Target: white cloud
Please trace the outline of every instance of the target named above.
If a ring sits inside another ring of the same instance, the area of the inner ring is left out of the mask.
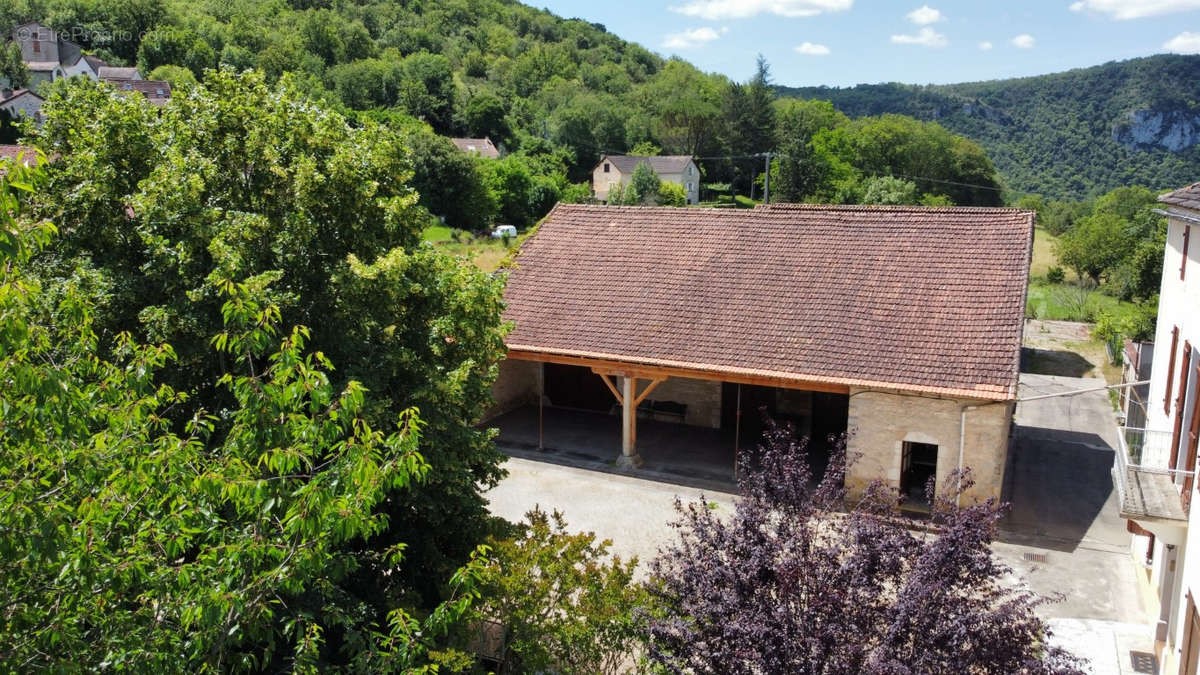
[[[945,35],[938,33],[931,27],[923,27],[915,35],[901,34],[891,36],[891,42],[897,44],[906,44],[917,45],[934,48],[939,48],[947,46],[948,41]]]
[[[1088,10],[1109,15],[1113,18],[1120,20],[1134,19],[1200,9],[1200,0],[1078,0],[1070,5],[1071,11],[1079,11]]]
[[[832,52],[828,47],[822,44],[815,44],[807,41],[796,47],[793,50],[800,54],[814,56],[823,56],[828,55]]]
[[[993,49],[993,44],[989,41],[983,41],[978,44],[979,49],[985,51]]]
[[[700,27],[676,33],[669,34],[665,36],[663,46],[672,49],[686,49],[696,47],[720,38],[720,34],[716,30],[710,27]]]
[[[1022,34],[1015,37],[1011,40],[1011,43],[1018,48],[1023,49],[1030,49],[1034,47],[1035,43],[1035,38],[1028,34]]]
[[[1183,54],[1196,54],[1200,53],[1200,33],[1194,33],[1185,31],[1164,43],[1162,49],[1168,52]]]
[[[852,6],[854,0],[692,0],[683,5],[670,7],[671,11],[686,15],[712,20],[735,18],[746,18],[765,13],[791,18],[816,16],[823,13],[849,10]]]
[[[907,14],[906,17],[912,23],[923,26],[932,24],[941,21],[945,18],[940,11],[927,5],[923,6]]]

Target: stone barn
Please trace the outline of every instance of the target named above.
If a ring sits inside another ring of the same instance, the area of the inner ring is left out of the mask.
[[[513,323],[487,423],[500,429],[500,445],[603,458],[634,471],[646,467],[729,481],[738,458],[761,437],[762,412],[790,422],[812,439],[815,459],[830,436],[847,432],[849,451],[859,455],[846,478],[853,493],[878,478],[897,488],[910,508],[924,509],[923,488],[931,477],[941,491],[959,467],[970,467],[976,483],[967,498],[1000,497],[1016,393],[1034,213],[1001,208],[772,205],[749,210],[558,205],[522,247],[508,276],[505,317]]]

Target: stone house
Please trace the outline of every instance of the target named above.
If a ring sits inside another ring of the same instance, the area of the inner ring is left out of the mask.
[[[101,59],[83,54],[81,46],[64,37],[57,31],[47,26],[34,22],[18,26],[11,35],[11,40],[19,46],[23,60],[30,71],[31,81],[28,88],[36,92],[44,83],[80,74],[98,80],[100,69],[107,65]],[[12,83],[0,81],[0,86],[7,87]]]
[[[612,188],[617,185],[627,186],[630,182],[634,171],[639,164],[647,163],[663,181],[672,182],[683,186],[688,204],[699,204],[700,171],[691,156],[648,156],[604,155],[593,171],[593,193],[596,199],[603,201],[607,199]]]
[[[690,472],[703,462],[726,480],[743,453],[761,438],[761,410],[811,437],[816,451],[828,451],[828,436],[848,433],[848,451],[860,454],[846,478],[853,493],[880,479],[901,492],[910,508],[925,509],[923,488],[931,478],[939,491],[950,488],[959,467],[970,467],[975,483],[967,499],[1000,497],[1015,403],[1034,213],[1015,209],[774,205],[745,210],[559,205],[522,246],[507,280],[505,318],[513,322],[488,417],[505,445],[573,452],[597,448],[627,467],[660,466],[682,457]]]
[[[6,113],[13,118],[22,117],[30,117],[40,122],[41,116],[41,109],[44,99],[39,95],[32,91],[24,89],[14,91],[6,89],[0,89],[0,110]]]

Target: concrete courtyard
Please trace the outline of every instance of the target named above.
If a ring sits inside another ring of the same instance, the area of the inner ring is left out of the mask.
[[[993,550],[1031,590],[1045,596],[1061,594],[1064,599],[1041,608],[1061,643],[1090,660],[1093,673],[1137,673],[1131,653],[1153,651],[1152,608],[1143,606],[1124,521],[1120,518],[1109,471],[1114,457],[1116,427],[1108,395],[1103,391],[1018,404],[1004,497],[1013,505]],[[572,530],[589,531],[613,541],[613,551],[623,557],[638,556],[642,561],[654,556],[662,544],[673,539],[674,500],[704,500],[729,510],[735,498],[721,482],[697,486],[695,475],[676,481],[665,470],[637,476],[618,474],[603,462],[572,462],[570,456],[539,457],[536,450],[516,450],[506,465],[510,475],[487,495],[494,514],[517,521],[534,505],[563,512]],[[1021,374],[1020,397],[1097,387],[1104,383],[1097,379]]]

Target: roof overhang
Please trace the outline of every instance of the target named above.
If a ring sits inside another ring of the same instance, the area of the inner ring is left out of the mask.
[[[676,377],[832,393],[848,394],[852,388],[911,392],[932,397],[947,397],[986,401],[1016,401],[1015,391],[986,386],[974,389],[938,387],[904,383],[884,382],[858,378],[791,373],[708,364],[689,363],[664,359],[638,359],[615,355],[525,345],[509,344],[507,357],[514,360],[535,361],[587,367],[602,373],[651,378]]]

